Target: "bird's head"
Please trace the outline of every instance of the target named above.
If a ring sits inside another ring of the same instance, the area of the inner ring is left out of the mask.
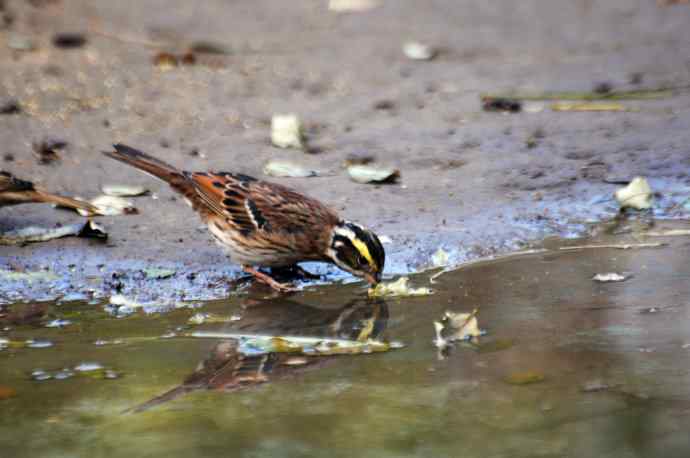
[[[340,221],[333,229],[327,254],[328,258],[340,268],[356,276],[364,278],[370,284],[376,284],[380,281],[385,262],[385,254],[384,249],[376,234],[369,230],[349,221]]]

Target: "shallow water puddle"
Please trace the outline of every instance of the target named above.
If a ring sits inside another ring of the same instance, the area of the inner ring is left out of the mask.
[[[9,307],[10,312],[26,310],[27,321],[19,311],[0,333],[0,386],[12,396],[0,397],[0,456],[123,456],[475,456],[689,456],[690,445],[690,236],[647,237],[636,232],[581,241],[546,240],[545,251],[475,264],[436,276],[431,296],[369,300],[362,285],[325,286],[283,299],[266,300],[249,295],[156,314],[134,313],[124,316],[109,314],[103,306],[77,302]],[[406,348],[388,352],[327,357],[289,354],[238,354],[231,340],[162,337],[192,331],[289,336],[310,336],[355,340],[364,335],[406,343]],[[458,342],[439,358],[433,323],[447,311],[468,313],[477,308],[481,327],[487,331],[478,346]],[[595,274],[615,272],[633,275],[622,282],[594,282]],[[595,246],[649,243],[665,243],[659,247],[599,248]],[[690,224],[657,223],[656,231],[690,228]],[[412,277],[416,286],[427,286],[431,272]],[[215,319],[189,321],[200,313]],[[30,342],[52,342],[52,346],[30,346]],[[560,250],[574,245],[588,248]],[[60,319],[62,326],[46,326]]]

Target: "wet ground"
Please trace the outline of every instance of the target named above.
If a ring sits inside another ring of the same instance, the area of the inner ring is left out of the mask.
[[[127,2],[101,0],[37,1],[4,0],[0,18],[0,104],[15,100],[21,108],[0,115],[0,167],[58,192],[94,197],[103,184],[143,184],[153,193],[134,200],[140,215],[100,218],[111,237],[106,245],[71,239],[23,247],[0,247],[0,268],[28,272],[49,270],[56,278],[49,286],[20,289],[0,283],[0,300],[57,298],[91,289],[109,295],[109,285],[93,284],[91,279],[114,274],[124,287],[150,298],[180,290],[195,298],[223,298],[228,289],[209,290],[208,284],[237,274],[193,215],[167,187],[99,154],[116,141],[131,144],[189,170],[231,170],[263,177],[263,165],[270,159],[290,159],[323,172],[322,178],[273,178],[325,201],[348,218],[362,222],[389,237],[387,273],[403,273],[425,268],[439,245],[449,252],[453,263],[518,249],[547,235],[582,235],[588,221],[611,218],[618,210],[610,195],[619,185],[610,183],[644,175],[659,194],[655,211],[657,217],[688,217],[690,113],[689,79],[690,9],[687,5],[661,7],[653,0],[478,2],[474,0],[380,1],[380,7],[361,13],[337,14],[327,9],[327,0],[275,1],[231,2],[212,0],[196,6],[182,0]],[[615,90],[676,88],[668,98],[625,102],[630,111],[591,113],[541,111],[510,114],[482,112],[479,95],[483,92],[589,91],[607,86]],[[378,163],[399,167],[402,179],[395,185],[375,186],[351,183],[341,165],[351,154],[375,156]],[[268,134],[272,114],[296,112],[304,122],[313,154],[271,147]],[[0,230],[74,222],[78,217],[41,204],[2,208]],[[183,65],[164,71],[151,62],[160,51],[182,54],[195,44],[210,42],[228,53],[200,56],[196,65]],[[39,164],[31,145],[49,139],[66,142],[55,164]],[[411,61],[401,51],[407,40],[418,40],[439,48],[432,61]],[[152,267],[174,268],[177,287],[161,289],[155,281],[143,281],[140,270]],[[53,37],[64,32],[84,33],[84,46],[55,47]]]
[[[369,300],[361,284],[313,286],[291,297],[267,298],[255,291],[164,313],[145,313],[141,308],[128,311],[107,305],[109,301],[14,304],[7,308],[0,338],[13,342],[0,355],[0,455],[16,457],[119,456],[314,456],[623,457],[686,457],[690,451],[690,374],[687,363],[690,353],[690,263],[690,235],[658,236],[672,229],[688,231],[690,224],[635,220],[595,227],[595,238],[580,240],[548,239],[536,253],[471,264],[435,277],[433,296],[403,299]],[[404,342],[406,347],[384,353],[286,360],[281,354],[261,361],[239,358],[229,341],[173,337],[189,329],[247,333],[349,337],[366,332],[373,337]],[[477,346],[458,344],[443,356],[433,345],[433,322],[447,310],[468,312],[478,307],[479,325],[487,331]],[[121,414],[185,382],[187,392],[147,406],[138,413]],[[621,283],[597,283],[592,276],[610,271],[631,276]],[[228,322],[188,325],[188,320],[200,312]],[[428,286],[431,272],[413,276],[414,285]],[[25,347],[26,340],[51,341],[48,348]],[[62,329],[44,326],[56,319],[70,320]]]

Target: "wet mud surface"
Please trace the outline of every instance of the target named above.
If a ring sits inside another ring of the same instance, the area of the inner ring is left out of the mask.
[[[659,8],[653,1],[487,2],[462,1],[388,2],[362,14],[336,14],[327,10],[325,2],[257,2],[247,5],[215,1],[193,6],[184,2],[23,2],[7,0],[4,7],[0,52],[0,100],[16,101],[21,108],[0,114],[0,167],[57,192],[93,198],[104,184],[142,184],[153,193],[135,200],[139,215],[98,218],[111,235],[106,245],[74,238],[0,250],[0,268],[16,272],[50,271],[51,282],[0,286],[0,300],[7,302],[85,294],[106,295],[120,287],[148,298],[223,298],[229,293],[222,280],[238,276],[237,267],[227,261],[193,213],[164,185],[100,155],[115,141],[131,144],[188,170],[232,170],[264,178],[261,168],[270,159],[290,159],[323,172],[321,178],[271,178],[327,202],[347,218],[361,222],[389,237],[387,273],[412,272],[429,266],[432,253],[443,246],[452,264],[521,248],[548,235],[586,234],[586,222],[611,219],[618,209],[611,195],[621,181],[645,175],[658,195],[654,211],[656,217],[687,217],[689,194],[690,96],[687,91],[690,8],[683,5]],[[525,112],[510,114],[482,112],[479,96],[482,92],[590,91],[604,83],[616,90],[675,87],[672,97],[627,103],[635,111],[590,113]],[[373,155],[379,163],[400,168],[401,180],[396,184],[376,186],[351,183],[341,165],[351,154]],[[40,204],[1,209],[0,231],[35,225],[74,223],[79,217]],[[272,114],[294,112],[303,119],[312,154],[270,146],[269,125]],[[195,65],[182,65],[165,71],[151,62],[161,50],[180,54],[200,41],[224,46],[228,54],[203,56]],[[410,61],[400,49],[410,38],[431,44],[440,50],[432,61]],[[41,164],[31,145],[54,140],[65,142],[56,162]],[[85,34],[83,46],[56,47],[53,36],[65,32]],[[163,284],[140,273],[147,268],[174,269],[174,279]],[[331,281],[345,278],[321,265]],[[19,50],[28,39],[34,51]]]
[[[690,295],[690,224],[660,222],[652,229],[636,222],[597,228],[595,238],[571,240],[547,239],[541,252],[476,263],[435,276],[433,296],[379,300],[368,300],[361,285],[324,285],[289,297],[267,298],[255,292],[165,312],[142,308],[118,315],[106,301],[46,303],[42,309],[18,303],[4,309],[0,338],[10,343],[0,353],[0,446],[4,455],[17,457],[72,456],[88,451],[91,456],[172,456],[189,455],[232,456],[457,456],[533,456],[685,457],[690,449],[688,371]],[[248,357],[237,372],[222,369],[239,367],[231,341],[174,337],[188,330],[351,338],[366,330],[369,336],[403,342],[406,347],[384,353],[303,358],[289,363],[281,353],[261,367]],[[443,355],[433,346],[433,322],[447,310],[466,313],[475,308],[485,334],[476,346],[460,342]],[[601,283],[592,279],[595,274],[611,272],[630,276],[623,282]],[[165,400],[143,404],[182,384],[187,388]],[[414,286],[429,286],[431,272],[412,276]],[[685,235],[651,236],[668,230],[685,231]],[[61,327],[44,327],[55,320],[70,320]],[[202,313],[208,318],[204,324],[189,324]],[[140,406],[139,413],[122,413]],[[48,340],[53,346],[35,345]]]

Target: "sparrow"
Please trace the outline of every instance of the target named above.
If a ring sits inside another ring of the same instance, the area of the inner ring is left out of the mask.
[[[318,261],[330,263],[374,285],[380,281],[385,261],[385,254],[382,244],[374,232],[355,223],[340,218],[336,212],[320,202],[281,185],[263,181],[240,173],[220,172],[192,172],[184,171],[126,145],[114,144],[115,151],[103,152],[107,156],[130,165],[166,182],[185,198],[186,202],[198,213],[212,235],[226,251],[232,261],[241,264],[244,271],[277,291],[291,291],[291,287],[258,270],[261,266],[274,268],[289,267],[303,261]]]
[[[98,214],[98,209],[88,203],[71,198],[49,193],[38,188],[31,182],[17,178],[8,172],[4,171],[0,171],[0,207],[25,203],[52,203],[64,207],[71,208],[76,210],[80,209],[92,214]]]

